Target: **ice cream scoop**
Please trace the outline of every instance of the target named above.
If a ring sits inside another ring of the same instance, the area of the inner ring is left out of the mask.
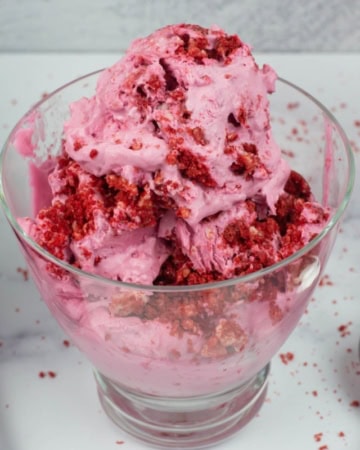
[[[121,60],[102,72],[97,83],[96,93],[90,98],[85,97],[70,104],[71,114],[64,126],[63,150],[47,177],[52,199],[50,205],[40,211],[35,220],[22,224],[38,243],[56,256],[86,271],[116,280],[145,284],[197,284],[246,274],[272,265],[302,247],[321,231],[328,218],[328,211],[314,201],[309,186],[301,176],[290,169],[272,135],[270,120],[268,95],[275,90],[276,73],[267,64],[260,68],[256,63],[249,48],[237,35],[228,35],[216,26],[208,29],[192,25],[175,25],[162,28],[146,38],[135,40]]]

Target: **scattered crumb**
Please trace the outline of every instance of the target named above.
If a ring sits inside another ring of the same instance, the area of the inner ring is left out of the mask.
[[[292,352],[288,352],[279,355],[282,362],[282,363],[286,365],[294,359],[294,354]]]
[[[300,104],[298,103],[300,102],[289,102],[287,105],[287,109],[292,110],[298,108]]]
[[[24,269],[20,267],[18,267],[17,270],[17,272],[21,274],[23,277],[24,281],[28,281],[29,278],[28,271],[27,269]]]
[[[47,376],[51,378],[55,378],[57,376],[56,372],[52,371],[46,371],[48,372],[40,371],[38,374],[39,378],[43,378],[47,377]]]
[[[339,333],[342,338],[347,336],[351,334],[348,328],[348,327],[352,325],[352,322],[348,322],[347,324],[340,325],[338,328]]]
[[[320,279],[319,286],[332,286],[333,284],[333,283],[330,279],[329,275],[325,275]]]

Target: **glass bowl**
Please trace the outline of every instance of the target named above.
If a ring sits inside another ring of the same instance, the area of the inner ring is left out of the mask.
[[[202,448],[219,442],[243,427],[259,410],[265,398],[271,359],[283,344],[300,319],[317,284],[333,246],[339,227],[341,217],[348,203],[354,180],[354,161],[349,143],[342,129],[331,114],[313,97],[285,80],[278,79],[276,92],[270,96],[273,133],[291,167],[307,179],[317,200],[331,210],[331,217],[323,231],[301,250],[277,264],[249,275],[204,285],[170,287],[137,285],[110,280],[84,272],[54,257],[30,238],[22,227],[20,218],[32,217],[47,200],[42,192],[35,198],[32,187],[46,174],[46,161],[60,153],[64,122],[69,115],[69,104],[83,96],[93,95],[99,73],[95,72],[62,87],[33,107],[15,127],[2,149],[0,199],[8,220],[17,237],[33,279],[50,310],[62,328],[93,365],[99,397],[105,411],[116,424],[140,440],[162,448]],[[34,151],[34,156],[20,154],[17,150],[19,139],[30,141]]]

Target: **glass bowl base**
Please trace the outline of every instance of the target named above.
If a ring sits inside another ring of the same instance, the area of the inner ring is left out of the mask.
[[[269,363],[249,381],[229,391],[206,396],[179,398],[168,398],[152,396],[131,392],[119,386],[95,370],[95,375],[100,401],[106,413],[119,427],[139,440],[160,448],[169,449],[198,449],[207,447],[223,441],[247,424],[256,414],[261,407],[265,399],[270,368]]]

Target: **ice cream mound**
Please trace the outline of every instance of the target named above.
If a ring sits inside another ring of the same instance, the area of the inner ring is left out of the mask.
[[[36,218],[23,220],[22,225],[38,244],[57,257],[80,269],[111,279],[149,285],[190,285],[226,279],[247,274],[269,266],[291,255],[312,240],[323,228],[328,218],[328,211],[315,202],[309,186],[302,176],[289,167],[272,136],[268,97],[275,89],[276,73],[268,66],[258,67],[248,46],[235,35],[228,35],[217,27],[206,29],[199,26],[182,24],[164,27],[145,38],[136,40],[121,60],[100,74],[95,96],[81,99],[71,105],[71,114],[64,126],[63,148],[60,156],[53,160],[46,185],[41,186],[42,197],[51,198],[51,203],[37,212]]]

